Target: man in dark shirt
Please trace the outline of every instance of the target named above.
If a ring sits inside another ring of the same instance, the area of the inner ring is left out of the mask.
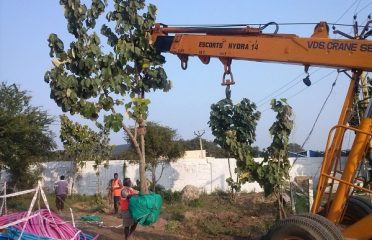
[[[66,181],[64,175],[60,176],[60,180],[55,183],[55,192],[56,200],[55,198],[56,207],[59,213],[64,209],[64,202],[68,193],[68,182]]]

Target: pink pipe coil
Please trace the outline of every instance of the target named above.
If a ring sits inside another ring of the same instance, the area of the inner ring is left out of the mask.
[[[72,239],[75,235],[75,239],[86,239],[84,234],[78,229],[67,223],[57,215],[45,209],[44,209],[31,213],[34,214],[39,213],[39,215],[35,217],[28,220],[25,228],[25,232],[29,233],[43,237],[47,237],[57,239]],[[9,215],[0,216],[0,226],[7,224],[26,217],[27,212],[16,212],[18,213],[7,214]],[[13,227],[21,231],[22,231],[25,222],[14,225]],[[96,239],[99,237],[97,236],[92,239]]]

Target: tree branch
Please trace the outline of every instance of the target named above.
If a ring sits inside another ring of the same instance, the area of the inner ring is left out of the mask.
[[[142,158],[142,153],[139,145],[135,137],[128,127],[123,123],[125,122],[121,122],[121,125],[123,129],[128,135],[130,139],[133,144],[134,148],[135,148],[137,153],[140,158]],[[114,108],[111,108],[112,113],[115,114],[116,114],[116,112]]]

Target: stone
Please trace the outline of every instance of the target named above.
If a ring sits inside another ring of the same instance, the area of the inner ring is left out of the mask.
[[[181,198],[183,202],[187,202],[192,200],[199,199],[200,193],[199,189],[195,186],[191,185],[187,185],[182,189],[181,194]]]

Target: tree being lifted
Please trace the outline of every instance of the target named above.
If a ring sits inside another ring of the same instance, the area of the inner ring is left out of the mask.
[[[114,0],[113,9],[109,9],[102,0],[93,0],[89,8],[78,0],[61,0],[60,4],[64,7],[64,15],[68,22],[67,26],[68,30],[75,38],[69,45],[69,49],[65,50],[63,41],[55,34],[50,34],[48,41],[51,50],[50,55],[53,59],[54,67],[45,73],[45,80],[51,87],[51,97],[64,112],[77,113],[86,118],[96,121],[100,120],[100,115],[104,115],[103,120],[105,126],[117,132],[121,129],[126,133],[133,145],[139,158],[140,172],[141,192],[147,193],[145,174],[145,143],[144,138],[145,126],[150,100],[145,98],[145,93],[154,90],[161,90],[166,91],[170,89],[170,83],[162,66],[165,61],[163,56],[157,54],[150,42],[151,37],[148,30],[155,24],[156,7],[150,4],[145,11],[146,4],[144,0]],[[107,45],[102,46],[100,36],[96,31],[96,20],[106,12],[106,24],[102,24],[99,29],[102,35],[107,41]],[[124,120],[124,113],[135,122],[136,127],[133,132]]]
[[[288,154],[289,136],[293,127],[292,112],[292,108],[287,104],[285,98],[278,101],[274,99],[271,101],[272,110],[277,113],[276,120],[270,128],[270,134],[272,137],[272,144],[263,152],[264,157],[261,163],[254,161],[252,144],[255,140],[255,133],[257,122],[261,114],[256,109],[256,105],[247,99],[243,99],[239,104],[234,105],[230,99],[224,99],[211,106],[210,122],[209,122],[212,132],[215,137],[215,142],[228,151],[237,161],[237,166],[235,170],[237,174],[237,179],[235,182],[231,177],[226,180],[232,189],[232,190],[239,191],[242,183],[257,181],[264,190],[265,195],[273,194],[277,197],[280,217],[285,215],[282,203],[282,189],[284,182],[288,180],[289,176],[290,163],[288,159]]]

